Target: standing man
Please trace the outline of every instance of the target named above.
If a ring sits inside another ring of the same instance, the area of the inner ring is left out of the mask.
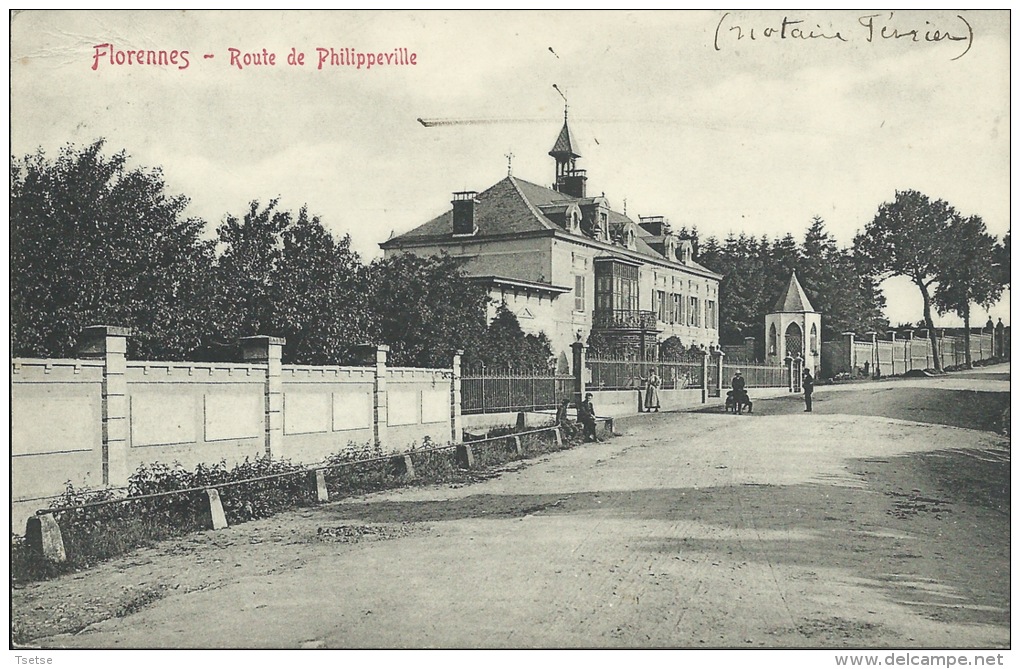
[[[803,387],[806,406],[805,412],[812,412],[812,396],[814,381],[813,377],[809,369],[805,368],[803,373],[802,382],[802,387]]]
[[[742,414],[742,409],[747,399],[745,388],[746,384],[741,371],[737,369],[731,381],[731,387],[733,394],[733,399],[737,415]]]

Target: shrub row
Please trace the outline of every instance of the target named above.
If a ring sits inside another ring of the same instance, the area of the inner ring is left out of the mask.
[[[30,554],[23,536],[11,533],[11,574],[14,581],[37,580],[80,569],[154,542],[207,528],[208,498],[200,488],[217,487],[228,525],[268,517],[283,510],[314,503],[315,495],[305,467],[288,461],[261,457],[228,467],[225,462],[198,466],[193,470],[158,463],[140,466],[130,477],[121,502],[96,506],[82,506],[120,498],[114,490],[77,489],[68,482],[65,491],[49,508],[75,507],[53,513],[63,537],[68,560],[61,564],[47,563]],[[331,500],[408,484],[403,457],[382,451],[381,447],[349,444],[347,450],[327,457],[324,477]],[[408,452],[415,474],[414,484],[421,485],[464,481],[469,475],[458,466],[455,448],[438,449],[428,438]],[[477,439],[507,436],[473,445],[476,468],[494,467],[517,458],[512,428],[498,428]],[[562,427],[562,445],[557,445],[553,432],[549,431],[521,436],[526,458],[574,446],[584,441],[579,425],[568,423]],[[146,498],[149,494],[182,492]],[[252,481],[248,480],[283,474],[276,477]]]

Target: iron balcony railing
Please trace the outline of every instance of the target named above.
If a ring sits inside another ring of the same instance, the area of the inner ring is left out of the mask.
[[[651,311],[615,309],[613,310],[596,310],[593,319],[593,326],[598,329],[620,329],[651,330],[656,329],[657,321],[656,314]]]

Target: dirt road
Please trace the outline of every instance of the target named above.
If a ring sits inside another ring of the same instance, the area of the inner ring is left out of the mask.
[[[883,383],[817,390],[815,413],[806,414],[798,397],[759,401],[751,417],[709,412],[647,415],[623,421],[620,438],[510,466],[497,477],[463,487],[419,487],[380,493],[161,544],[89,571],[14,590],[15,635],[30,644],[48,647],[687,647],[1007,647],[1009,643],[1009,440],[981,427],[1008,402],[1008,366],[988,373],[900,383],[882,400]]]

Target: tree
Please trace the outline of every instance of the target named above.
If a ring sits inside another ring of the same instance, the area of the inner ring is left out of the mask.
[[[480,346],[475,350],[466,352],[464,360],[467,367],[479,363],[491,368],[495,368],[542,371],[548,370],[553,357],[550,341],[543,332],[536,335],[524,333],[515,314],[507,308],[503,303],[497,309],[495,316],[480,339]]]
[[[935,370],[942,370],[932,316],[932,289],[946,260],[947,237],[951,223],[957,214],[954,208],[942,199],[932,201],[928,196],[913,190],[897,191],[894,201],[881,204],[874,218],[854,240],[855,253],[870,276],[881,278],[897,275],[906,277],[914,283],[922,296],[924,321],[931,340]]]
[[[398,365],[433,367],[448,367],[454,350],[477,351],[486,327],[486,310],[489,299],[485,288],[467,280],[461,261],[446,254],[423,257],[407,253],[375,261],[368,267],[369,285],[369,299],[373,314],[370,331],[374,341],[389,345],[393,362]]]
[[[771,311],[777,297],[785,286],[795,268],[814,307],[823,314],[822,339],[830,340],[845,331],[866,331],[883,327],[885,322],[881,312],[885,301],[876,283],[859,269],[853,253],[839,247],[827,231],[823,219],[815,217],[805,235],[803,245],[799,245],[791,233],[772,241],[766,236],[757,239],[746,235],[729,235],[722,245],[714,238],[706,239],[699,262],[723,276],[720,286],[720,342],[727,344],[741,344],[747,335],[761,339],[765,315]]]
[[[824,341],[834,340],[843,332],[850,331],[863,332],[883,329],[888,325],[881,312],[886,301],[878,287],[870,278],[860,272],[852,254],[849,250],[840,248],[826,229],[822,218],[815,216],[805,235],[798,274],[814,308],[822,314],[822,336]]]
[[[296,214],[278,209],[278,201],[274,199],[262,208],[257,200],[251,202],[243,218],[229,215],[217,230],[223,249],[216,266],[217,288],[215,318],[215,330],[219,338],[213,345],[228,346],[243,336],[265,334],[287,338],[283,361],[294,364],[336,364],[351,360],[356,347],[367,341],[371,317],[368,306],[367,273],[357,254],[351,250],[349,235],[336,240],[317,216],[310,216],[305,206]]]
[[[985,224],[979,216],[955,216],[950,224],[943,254],[944,260],[937,277],[938,283],[933,296],[935,308],[942,314],[952,312],[964,320],[965,354],[965,366],[971,368],[970,332],[971,304],[977,304],[986,308],[999,299],[1004,288],[1001,274],[995,264],[997,246],[995,238],[987,232]]]
[[[11,162],[10,233],[12,352],[16,356],[73,357],[81,329],[91,324],[130,326],[135,334],[129,339],[129,355],[149,359],[182,359],[198,346],[206,328],[213,245],[201,237],[205,222],[184,215],[189,200],[182,195],[169,194],[160,169],[127,168],[128,156],[123,151],[108,157],[103,154],[104,139],[85,147],[65,146],[51,162],[42,151]]]
[[[659,344],[659,359],[664,361],[671,360],[678,360],[682,358],[687,351],[687,347],[685,347],[680,338],[674,335],[667,338]]]

